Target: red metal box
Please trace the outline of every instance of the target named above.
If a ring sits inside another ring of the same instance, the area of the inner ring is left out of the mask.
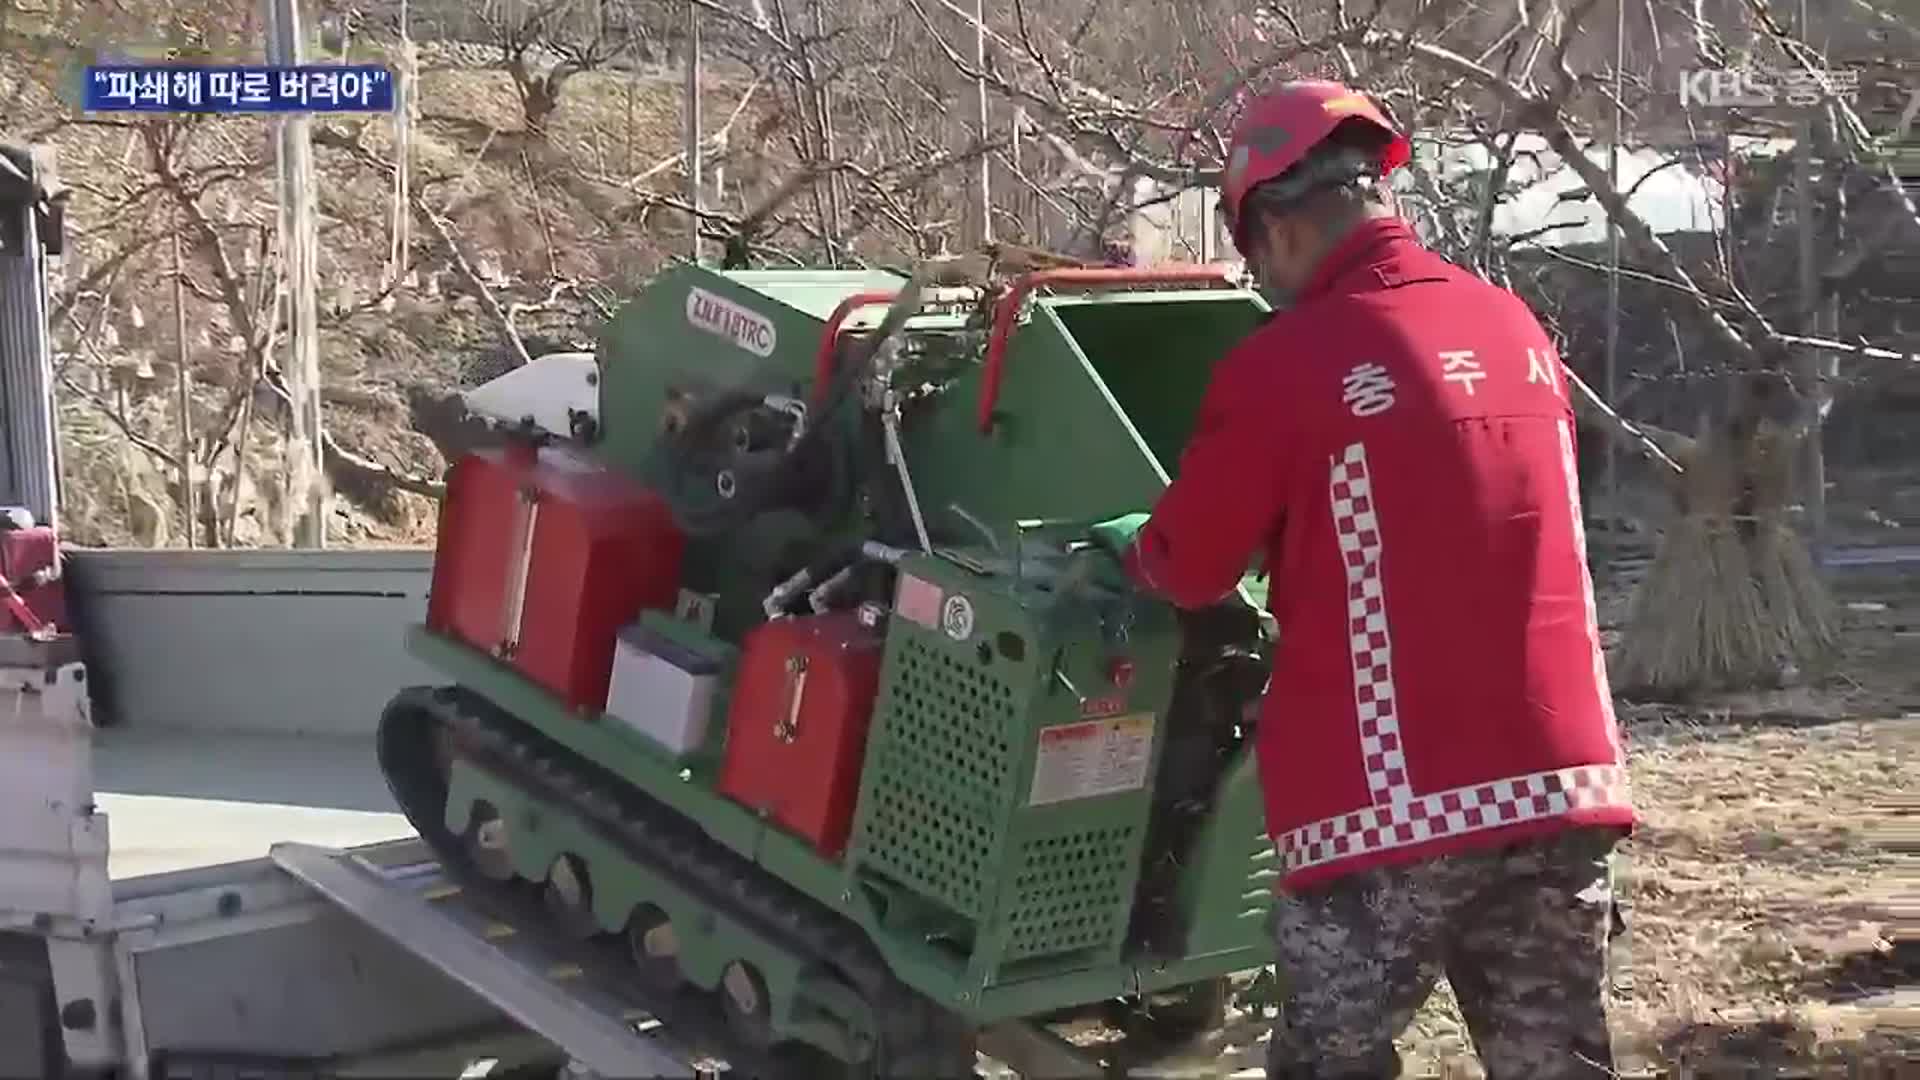
[[[861,625],[853,612],[773,620],[753,630],[744,644],[729,710],[724,761],[718,786],[722,793],[803,837],[831,859],[844,852],[851,828],[868,730],[878,690],[884,642],[878,631]]]
[[[680,564],[685,542],[663,500],[636,482],[565,447],[512,445],[473,452],[454,465],[442,509],[427,618],[428,627],[490,652],[562,698],[569,709],[597,713],[605,708],[617,632],[648,608],[672,610],[678,595]]]
[[[57,535],[51,527],[41,526],[0,530],[0,574],[12,588],[21,604],[17,608],[10,599],[0,605],[0,633],[25,633],[37,630],[65,632],[69,629],[64,580],[61,570]]]

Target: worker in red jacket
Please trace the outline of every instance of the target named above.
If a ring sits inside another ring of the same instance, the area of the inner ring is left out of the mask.
[[[1598,636],[1582,526],[1570,395],[1553,344],[1521,300],[1426,251],[1396,213],[1384,177],[1409,159],[1409,143],[1367,99],[1333,82],[1292,82],[1253,102],[1233,135],[1222,198],[1225,222],[1276,313],[1218,364],[1176,476],[1151,512],[1096,529],[1141,587],[1187,609],[1220,603],[1262,557],[1280,637],[1256,742],[1268,821],[1283,867],[1275,911],[1278,966],[1290,991],[1271,1043],[1270,1077],[1388,1077],[1400,1074],[1393,1042],[1444,972],[1492,1080],[1604,1077],[1611,1061],[1605,1011],[1607,943],[1612,920],[1609,853],[1635,821]]]

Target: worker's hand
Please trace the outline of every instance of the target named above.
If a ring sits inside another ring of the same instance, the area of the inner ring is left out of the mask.
[[[1105,595],[1132,594],[1135,590],[1135,586],[1119,559],[1101,543],[1080,548],[1077,554],[1070,556],[1065,569],[1055,587],[1057,593],[1064,595],[1083,593]]]
[[[1149,513],[1139,512],[1113,518],[1090,527],[1090,535],[1100,546],[1117,555],[1123,554],[1131,545],[1136,535],[1149,519]]]

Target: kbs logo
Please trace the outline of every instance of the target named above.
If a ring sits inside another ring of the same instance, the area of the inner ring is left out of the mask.
[[[1775,85],[1764,73],[1747,69],[1699,69],[1682,73],[1679,85],[1680,102],[1683,107],[1694,105],[1722,108],[1748,107],[1753,108],[1772,106],[1776,100]]]
[[[1851,102],[1859,88],[1859,71],[1850,69],[1819,71],[1801,70],[1770,72],[1761,69],[1744,68],[1740,69],[1699,69],[1682,72],[1679,83],[1680,105],[1716,108],[1764,108],[1782,104],[1803,108],[1821,104],[1829,90],[1841,100]]]

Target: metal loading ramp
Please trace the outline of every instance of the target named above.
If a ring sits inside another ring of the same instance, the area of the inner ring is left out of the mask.
[[[276,844],[270,856],[279,867],[398,945],[478,995],[570,1057],[578,1070],[603,1077],[701,1077],[717,1075],[729,1066],[668,1035],[662,1004],[646,1002],[601,963],[538,927],[530,913],[510,910],[511,902],[476,902],[415,840],[345,852],[298,843]]]
[[[417,839],[343,850],[290,842],[273,845],[270,857],[283,871],[413,955],[454,980],[571,1058],[577,1075],[623,1080],[645,1077],[753,1078],[769,1065],[677,1003],[648,993],[603,956],[548,930],[536,903],[477,898],[430,856]],[[1094,1078],[1106,1070],[1053,1033],[1029,1023],[1013,1021],[992,1025],[980,1033],[979,1050],[1021,1078]]]

